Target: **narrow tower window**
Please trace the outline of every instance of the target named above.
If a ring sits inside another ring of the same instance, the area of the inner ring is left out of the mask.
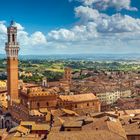
[[[16,35],[12,34],[12,41],[15,42],[15,36]]]

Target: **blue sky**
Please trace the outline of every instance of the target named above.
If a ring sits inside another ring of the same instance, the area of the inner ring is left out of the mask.
[[[6,27],[9,23],[11,19],[14,19],[18,28],[18,39],[20,43],[21,47],[20,54],[62,54],[85,53],[136,53],[140,51],[140,0],[75,0],[0,0],[1,4],[0,5],[0,47],[3,48],[2,54],[4,51],[4,43],[6,40]]]
[[[0,19],[5,20],[8,22],[9,21],[12,19],[20,23],[30,32],[32,32],[38,29],[38,30],[43,31],[45,30],[47,32],[52,29],[55,29],[63,27],[69,27],[77,20],[75,19],[73,10],[76,5],[76,2],[72,2],[71,4],[68,0],[1,0],[0,9],[0,15]]]

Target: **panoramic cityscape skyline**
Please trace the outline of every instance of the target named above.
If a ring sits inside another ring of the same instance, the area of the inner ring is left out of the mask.
[[[0,57],[0,140],[85,140],[140,140],[140,46],[140,2],[135,0],[11,0],[0,0],[0,44],[1,48]]]
[[[139,46],[140,42],[139,40],[140,34],[140,6],[139,1],[131,0],[127,0],[123,1],[119,0],[69,0],[35,0],[37,1],[29,0],[21,0],[20,2],[17,0],[9,1],[11,0],[1,0],[0,11],[2,13],[0,17],[0,45],[2,49],[1,53],[4,53],[4,44],[6,40],[6,26],[10,24],[10,20],[15,20],[18,28],[18,40],[21,44],[22,54],[62,54],[98,53],[116,54],[117,53],[138,53],[140,50]]]

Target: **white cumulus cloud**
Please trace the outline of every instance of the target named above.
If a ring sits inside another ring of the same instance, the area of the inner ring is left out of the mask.
[[[99,35],[98,34],[96,30],[96,26],[95,24],[91,22],[90,24],[90,22],[86,25],[77,25],[70,29],[71,30],[66,29],[54,30],[48,33],[48,36],[50,40],[63,41],[75,41],[86,40],[90,39],[95,38]]]
[[[76,17],[80,17],[83,21],[94,20],[98,19],[101,15],[98,11],[99,10],[93,9],[92,8],[85,6],[87,7],[83,6],[80,6],[75,8],[75,13]]]
[[[48,34],[49,39],[53,39],[57,41],[77,41],[90,40],[94,38],[103,37],[102,34],[103,34],[106,36],[110,36],[110,33],[114,33],[114,37],[116,33],[117,34],[118,34],[126,32],[130,32],[134,33],[136,32],[140,32],[140,19],[136,19],[128,15],[115,14],[111,16],[101,13],[97,10],[86,6],[80,6],[75,8],[75,13],[76,17],[80,18],[81,22],[80,21],[81,25],[76,25],[74,26],[70,29],[65,29],[53,30],[50,32]]]
[[[47,45],[47,41],[46,37],[42,32],[38,31],[34,32],[35,33],[29,34],[26,30],[25,32],[25,28],[19,23],[15,23],[16,28],[17,26],[18,32],[18,42],[20,43],[20,47],[24,50],[28,50],[26,51],[32,50],[30,51],[34,50],[35,45],[37,47],[41,47],[41,46],[43,47]],[[0,21],[0,45],[3,49],[5,46],[5,42],[7,42],[7,31],[6,22],[2,21]],[[3,51],[4,53],[4,48]]]
[[[79,6],[74,9],[75,13],[75,16],[80,20],[74,26],[69,29],[64,29],[66,28],[55,30],[53,30],[48,33],[48,40],[50,40],[60,45],[60,43],[64,45],[68,43],[71,43],[71,45],[67,45],[69,50],[71,49],[69,47],[75,46],[75,51],[80,52],[81,50],[84,52],[92,52],[92,50],[96,51],[101,53],[100,50],[104,50],[104,52],[111,52],[115,50],[116,54],[117,50],[121,52],[121,47],[123,51],[128,50],[125,52],[130,52],[128,51],[132,50],[129,45],[138,46],[138,41],[137,41],[140,35],[140,19],[138,18],[134,18],[129,15],[122,15],[122,14],[117,12],[117,13],[112,15],[108,15],[104,12],[99,11],[97,8],[95,10],[95,2],[96,4],[100,2],[99,0],[79,0],[84,4],[80,6]],[[103,0],[102,1],[102,2],[106,2],[107,5],[105,9],[111,7],[113,7],[117,9],[117,10],[121,9],[134,10],[131,6],[131,1],[125,0],[127,1]]]
[[[72,1],[78,1],[82,3],[83,5],[88,6],[93,6],[93,7],[98,9],[101,10],[105,10],[109,8],[115,8],[116,10],[120,10],[124,9],[132,11],[136,11],[139,10],[135,7],[131,7],[131,0],[69,0]]]
[[[85,24],[88,22],[93,22],[96,26],[98,31],[101,32],[116,32],[114,33],[123,32],[135,32],[140,31],[140,19],[136,19],[128,15],[122,15],[119,13],[115,14],[111,16],[110,16],[106,14],[101,13],[97,10],[92,8],[83,6],[80,6],[75,8],[75,12],[76,16],[80,18],[84,25]]]
[[[75,40],[75,35],[72,31],[65,29],[62,29],[58,30],[52,30],[52,31],[48,33],[48,37],[51,39],[60,40],[71,41]]]
[[[31,44],[32,45],[46,45],[47,43],[46,37],[42,32],[38,31],[37,31],[31,35],[29,39]]]

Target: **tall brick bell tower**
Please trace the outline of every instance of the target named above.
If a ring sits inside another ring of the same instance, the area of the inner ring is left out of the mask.
[[[8,40],[6,44],[5,45],[5,49],[7,57],[7,77],[8,75],[7,82],[8,96],[8,100],[9,102],[8,101],[9,108],[12,104],[12,101],[18,99],[18,59],[19,45],[17,41],[17,27],[15,27],[15,24],[12,20],[11,23],[9,27],[7,28],[7,32]]]

